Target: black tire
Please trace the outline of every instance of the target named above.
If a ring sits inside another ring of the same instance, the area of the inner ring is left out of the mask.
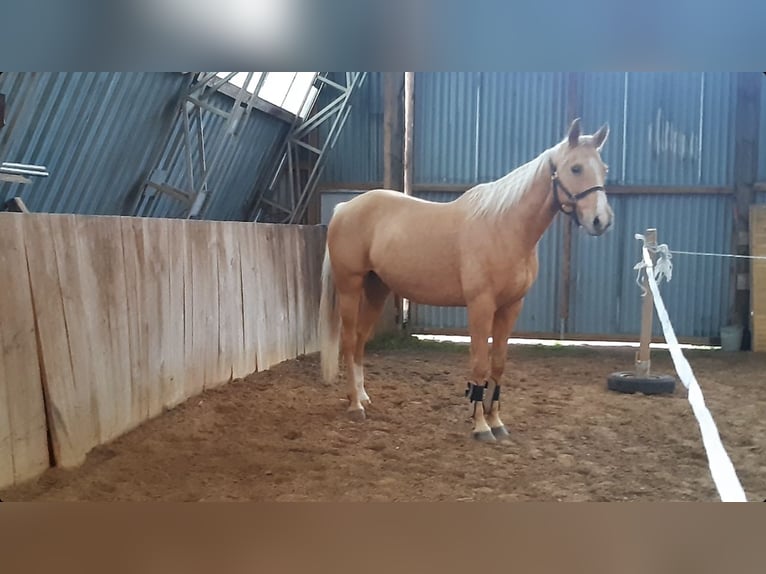
[[[657,375],[639,376],[632,372],[618,372],[610,374],[607,380],[607,386],[609,390],[628,394],[641,393],[646,395],[667,394],[673,394],[675,391],[676,382],[674,377],[666,375]]]

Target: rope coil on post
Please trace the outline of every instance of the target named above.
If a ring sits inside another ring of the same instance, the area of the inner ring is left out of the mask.
[[[643,235],[636,233],[635,238],[643,241],[642,251],[643,259],[633,267],[638,271],[640,279],[642,272],[646,274],[656,309],[673,362],[680,379],[688,391],[688,400],[699,426],[712,478],[722,502],[748,502],[732,463],[723,445],[712,415],[706,406],[702,392],[694,374],[679,345],[658,287],[658,278],[666,277],[669,282],[672,271],[671,253],[666,244],[660,245],[653,249],[658,256],[657,264],[653,265],[648,246]]]
[[[636,233],[634,238],[643,242],[643,248],[656,254],[658,258],[656,262],[653,266],[655,280],[660,280],[664,277],[668,283],[672,277],[672,253],[669,249],[667,244],[660,244],[655,247],[647,245],[645,235]],[[642,298],[647,293],[641,281],[642,273],[646,271],[647,265],[646,261],[643,259],[632,268],[638,271],[636,281],[639,286],[642,290]]]

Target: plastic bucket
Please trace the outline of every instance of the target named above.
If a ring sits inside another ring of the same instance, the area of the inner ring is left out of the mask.
[[[721,350],[731,352],[739,351],[741,347],[743,332],[742,326],[736,325],[722,327],[720,331],[721,341]]]

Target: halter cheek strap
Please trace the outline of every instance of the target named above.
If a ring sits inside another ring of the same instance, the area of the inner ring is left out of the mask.
[[[554,200],[558,210],[567,215],[572,217],[579,227],[581,224],[577,215],[576,204],[578,201],[597,191],[605,191],[604,186],[594,186],[583,191],[577,194],[572,194],[564,185],[560,180],[556,167],[550,158],[549,161],[550,166]],[[565,203],[560,200],[559,195],[559,190],[563,191],[569,201]]]

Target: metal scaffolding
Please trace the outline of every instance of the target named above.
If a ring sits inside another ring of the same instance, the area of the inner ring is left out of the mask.
[[[211,151],[206,144],[202,115],[204,111],[216,114],[227,120],[227,134],[234,135],[256,104],[258,92],[267,75],[262,73],[253,91],[247,89],[254,72],[249,72],[246,80],[237,92],[230,109],[222,109],[210,102],[210,97],[238,73],[232,72],[221,78],[217,72],[198,72],[192,74],[192,80],[179,102],[174,120],[169,127],[164,144],[153,162],[153,168],[147,180],[143,183],[134,211],[136,216],[152,216],[159,198],[169,197],[182,205],[182,218],[200,218],[211,192],[208,185],[210,175],[222,159],[222,152],[226,147],[220,143]],[[183,188],[169,184],[168,177],[180,153],[186,166]],[[178,131],[179,117],[182,129]]]
[[[344,84],[333,81],[327,73],[320,73],[315,80],[316,86],[320,91],[330,89],[338,94],[325,106],[317,110],[306,122],[297,117],[292,124],[274,171],[267,186],[257,193],[251,219],[260,222],[295,223],[302,221],[325,165],[327,157],[335,145],[351,110],[351,99],[356,90],[362,86],[367,76],[367,72],[345,72]],[[310,154],[311,169],[303,182],[299,169],[301,154]],[[310,139],[323,140],[321,144],[315,145],[309,144]],[[329,128],[324,135],[321,128],[328,124]],[[280,192],[282,186],[286,186],[285,192]]]
[[[226,146],[220,139],[211,144],[207,142],[203,124],[203,113],[213,113],[225,118],[227,135],[235,135],[253,108],[267,106],[290,124],[285,141],[264,177],[259,177],[257,181],[267,184],[260,189],[256,188],[249,220],[294,223],[302,220],[325,164],[328,153],[332,150],[350,112],[352,95],[364,82],[367,72],[347,72],[340,78],[331,79],[331,73],[317,73],[312,82],[315,92],[307,89],[300,110],[312,106],[324,89],[336,91],[328,104],[303,120],[300,113],[292,114],[261,100],[258,94],[268,75],[260,72],[254,87],[249,86],[256,72],[249,72],[239,88],[233,88],[229,82],[238,72],[221,75],[216,72],[191,73],[191,81],[180,100],[163,145],[154,159],[152,171],[141,188],[132,213],[137,216],[152,216],[156,214],[158,203],[162,198],[169,198],[180,206],[176,213],[185,218],[202,218],[214,190],[209,187],[210,175],[220,163]],[[223,109],[215,105],[210,97],[225,85],[233,100],[230,108]],[[170,175],[179,160],[184,166],[183,182],[171,184]],[[307,176],[301,177],[301,155],[309,166]]]

